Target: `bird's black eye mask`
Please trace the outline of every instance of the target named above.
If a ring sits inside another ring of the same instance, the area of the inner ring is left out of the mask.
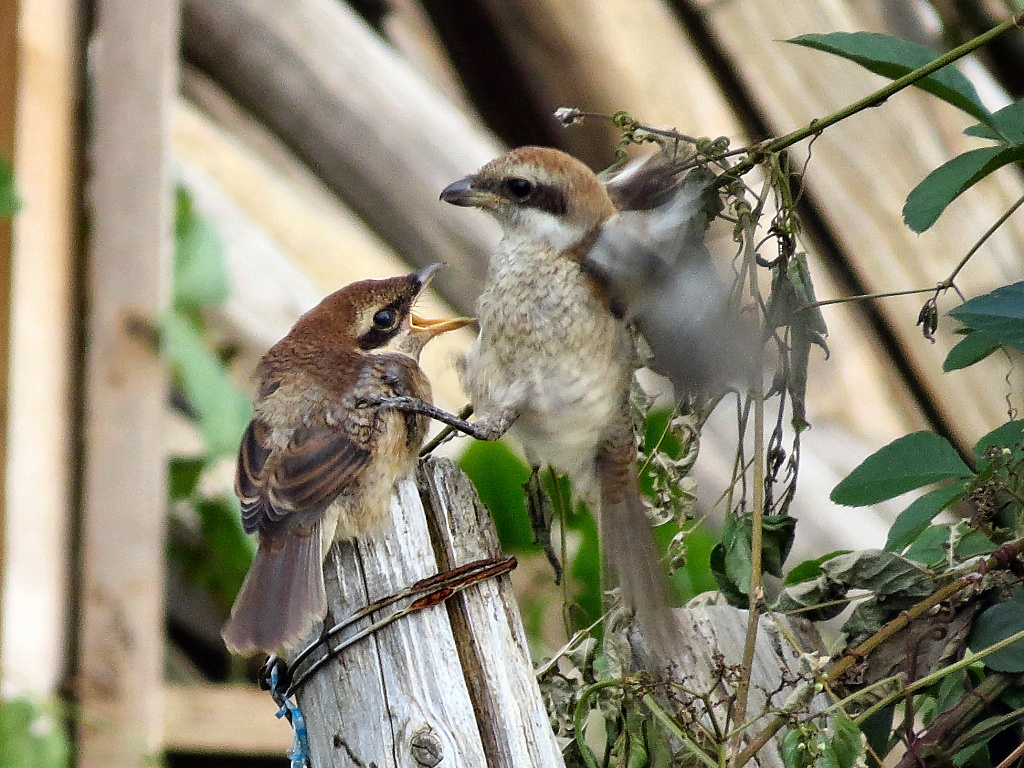
[[[402,322],[411,310],[415,296],[398,298],[384,307],[377,308],[373,316],[373,323],[370,329],[359,337],[358,341],[360,349],[369,350],[378,348],[387,344],[399,332]]]
[[[522,207],[542,210],[557,216],[565,215],[568,210],[567,200],[562,190],[554,186],[515,176],[492,180],[477,181],[474,185],[483,190],[492,192]]]

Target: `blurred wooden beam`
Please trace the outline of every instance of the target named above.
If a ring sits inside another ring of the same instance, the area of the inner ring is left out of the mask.
[[[561,106],[574,106],[588,111],[610,113],[623,109],[652,124],[674,126],[690,134],[742,136],[742,128],[707,72],[702,60],[662,0],[521,0],[512,4],[503,0],[421,0],[437,24],[444,30],[467,79],[483,79],[491,91],[495,82],[518,77],[540,117],[547,125],[554,125],[552,111]],[[589,121],[581,127],[558,131],[553,142],[600,170],[612,162],[617,134],[603,121]],[[476,48],[479,27],[491,30],[497,42]],[[482,23],[467,28],[459,20],[475,14],[482,15]],[[502,63],[486,60],[498,47],[506,52]],[[520,105],[509,96],[509,102],[495,107],[508,112],[510,102]]]
[[[88,451],[84,472],[81,575],[81,626],[78,688],[80,708],[78,743],[80,768],[150,765],[160,746],[162,701],[164,531],[166,474],[165,438],[166,373],[154,350],[151,330],[169,301],[173,222],[170,163],[170,120],[177,78],[178,3],[172,0],[138,3],[127,0],[97,0],[89,45],[90,124],[87,197],[89,220],[87,289],[89,294],[84,438]]]
[[[78,24],[81,8],[78,0],[22,0],[16,24],[0,20],[0,35],[16,30],[19,38],[16,133],[13,158],[21,208],[14,221],[11,296],[0,304],[10,308],[10,369],[6,439],[7,550],[4,571],[2,650],[5,686],[42,697],[55,694],[66,672],[70,622],[68,585],[72,510],[73,381],[76,365],[72,348],[76,327],[79,186],[77,177],[78,101],[82,60]],[[7,75],[7,65],[0,62],[0,71]]]
[[[269,694],[253,686],[211,685],[188,686],[166,685],[162,688],[164,714],[162,744],[164,751],[188,754],[230,754],[267,757],[283,757],[292,745],[292,732],[287,720],[274,718],[277,708]]]
[[[0,158],[9,166],[13,164],[14,152],[15,115],[18,63],[18,38],[17,34],[18,0],[0,0]],[[4,312],[0,318],[0,434],[6,435],[9,410],[8,406],[10,341],[10,313]],[[0,217],[0,307],[9,307],[12,261],[12,225],[9,217]],[[8,532],[6,483],[7,479],[7,440],[0,440],[0,574],[6,572],[7,552],[6,540]],[[0,603],[0,622],[4,614],[2,603]],[[0,659],[4,658],[2,646],[0,648]]]
[[[447,184],[474,170],[501,151],[496,142],[445,100],[347,6],[334,0],[186,0],[183,7],[183,43],[186,59],[211,76],[244,107],[261,120],[404,259],[418,265],[442,260],[451,267],[439,274],[435,285],[462,311],[468,311],[480,289],[486,268],[484,255],[493,244],[492,232],[461,211],[439,204],[436,197]]]
[[[945,277],[980,235],[1024,190],[1020,177],[1008,167],[972,189],[951,205],[931,230],[918,236],[901,222],[900,213],[906,194],[936,166],[979,143],[961,133],[971,121],[962,113],[912,89],[889,100],[886,105],[833,126],[817,139],[806,176],[807,189],[841,247],[848,271],[867,293],[934,286]],[[785,13],[757,4],[675,0],[694,12],[726,61],[731,61],[775,133],[784,134],[867,94],[887,82],[846,61],[779,42],[802,33],[858,30],[879,31],[880,20],[871,18],[864,9],[829,0],[801,3]],[[1007,419],[1007,393],[1020,390],[1020,384],[1002,385],[1010,365],[999,355],[965,370],[944,375],[941,366],[946,353],[960,339],[951,333],[956,324],[943,318],[935,344],[924,339],[914,322],[926,295],[878,301],[873,307],[895,348],[889,354],[905,358],[904,381],[932,414],[932,421],[964,448]],[[957,279],[957,286],[969,297],[1019,278],[1020,253],[1024,250],[1024,226],[1019,218],[1008,222],[985,246]],[[949,294],[939,303],[943,313],[959,302]],[[794,148],[797,163],[808,147]],[[857,338],[835,343],[857,344]],[[856,398],[850,406],[862,410]],[[836,311],[825,309],[826,320]],[[819,290],[819,299],[832,297]]]

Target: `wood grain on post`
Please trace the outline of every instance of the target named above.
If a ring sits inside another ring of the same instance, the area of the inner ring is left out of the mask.
[[[485,277],[487,253],[495,240],[480,220],[438,202],[439,191],[500,153],[497,142],[439,94],[345,4],[330,0],[188,0],[183,5],[183,45],[187,60],[204,71],[279,136],[343,200],[407,261],[420,266],[442,261],[452,268],[440,272],[434,284],[462,311],[468,313]]]
[[[297,697],[308,727],[312,764],[320,768],[375,764],[380,767],[463,766],[561,768],[563,764],[533,674],[520,619],[506,576],[474,585],[448,601],[403,617],[343,651],[302,685]],[[412,477],[400,481],[392,501],[393,527],[380,533],[333,547],[325,565],[330,624],[351,614],[359,608],[446,569],[449,556],[458,564],[496,555],[494,531],[468,480],[448,461],[430,459],[422,465],[419,488]]]
[[[177,71],[178,3],[172,0],[139,3],[123,0],[100,0],[95,5],[90,48],[89,87],[92,108],[88,155],[87,203],[89,215],[87,351],[84,439],[88,449],[85,465],[82,532],[80,651],[78,689],[80,707],[78,747],[80,768],[150,765],[159,748],[161,729],[166,454],[164,433],[166,373],[154,350],[151,329],[169,302],[173,214],[169,155],[170,121]]]

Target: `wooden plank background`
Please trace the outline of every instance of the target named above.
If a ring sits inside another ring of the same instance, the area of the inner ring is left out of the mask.
[[[173,214],[170,163],[170,114],[177,75],[177,2],[161,0],[141,4],[126,0],[102,0],[95,5],[95,25],[90,34],[91,125],[87,198],[90,232],[87,246],[89,313],[85,344],[87,349],[84,496],[83,500],[80,651],[78,675],[79,717],[78,748],[81,768],[147,765],[160,752],[162,731],[163,597],[166,458],[165,433],[167,374],[153,347],[153,329],[169,301]]]

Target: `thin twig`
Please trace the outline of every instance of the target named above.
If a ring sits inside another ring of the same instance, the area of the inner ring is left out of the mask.
[[[750,582],[748,597],[748,624],[742,661],[742,672],[737,687],[735,705],[735,721],[745,721],[751,671],[756,642],[762,596],[761,581],[762,559],[762,535],[765,494],[764,482],[765,478],[764,397],[761,351],[752,368],[749,396],[753,402],[753,479],[751,556]],[[747,266],[750,295],[754,306],[761,305],[757,277],[757,265],[755,245],[756,227],[760,211],[751,211],[744,236],[745,244],[745,262]],[[767,188],[761,199],[767,197]],[[766,185],[771,183],[767,178]]]
[[[818,301],[801,305],[797,311],[849,302],[928,293],[938,293],[954,287],[954,282],[959,273],[986,241],[1001,227],[1004,222],[1024,204],[1024,196],[1021,196],[982,234],[948,276],[933,287],[867,294]]]
[[[767,141],[752,148],[750,156],[733,167],[730,175],[743,175],[761,163],[765,157],[779,152],[805,139],[820,133],[825,129],[860,112],[884,103],[887,99],[944,67],[974,52],[1005,32],[1024,25],[1024,14],[1010,18],[988,31],[938,57],[931,62],[910,72],[863,98],[822,118],[813,120],[805,126],[782,137]]]

